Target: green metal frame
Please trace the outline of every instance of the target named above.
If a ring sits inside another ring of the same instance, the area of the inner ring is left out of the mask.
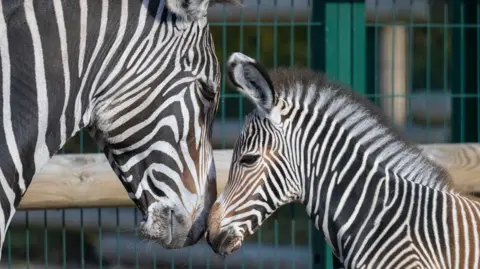
[[[315,39],[312,38],[313,57],[312,60],[312,68],[323,71],[330,77],[348,85],[361,94],[366,94],[366,39],[365,14],[365,0],[350,1],[344,0],[322,0],[313,2],[312,19],[313,22],[319,22],[324,21],[324,27],[320,28],[315,31]],[[313,253],[313,257],[312,268],[334,268],[334,259],[331,249],[326,243],[323,234],[316,230],[311,233],[313,245],[312,249]]]
[[[480,37],[480,15],[479,17],[480,10],[477,1],[450,0],[453,7],[452,25],[454,25],[452,32],[452,83],[451,87],[452,93],[452,142],[478,142],[480,139],[480,82],[480,57],[479,53]]]

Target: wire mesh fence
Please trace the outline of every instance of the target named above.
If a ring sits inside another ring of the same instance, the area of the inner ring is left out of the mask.
[[[305,66],[326,72],[328,76],[346,83],[378,104],[411,140],[418,143],[449,142],[480,142],[480,57],[477,50],[480,39],[480,5],[465,1],[391,0],[344,1],[282,0],[245,0],[243,9],[221,6],[211,8],[209,15],[212,34],[215,40],[216,52],[222,67],[230,53],[239,51],[258,59],[269,68],[284,66]],[[224,259],[215,255],[203,240],[193,247],[176,250],[165,250],[138,237],[136,229],[140,216],[135,208],[113,208],[18,211],[8,232],[1,264],[3,268],[332,268],[330,252],[321,235],[312,225],[301,205],[284,206],[271,217],[256,234],[246,238],[244,246],[236,253]],[[222,77],[221,100],[214,127],[214,145],[216,149],[231,148],[241,128],[245,114],[252,110],[252,105],[237,93],[228,88]],[[68,142],[59,154],[100,152],[93,140],[85,133],[81,132]]]

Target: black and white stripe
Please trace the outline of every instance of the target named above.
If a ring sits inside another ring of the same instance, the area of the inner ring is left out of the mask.
[[[480,202],[468,195],[459,193],[451,187],[451,179],[446,171],[432,162],[418,149],[405,140],[371,103],[339,84],[329,82],[323,75],[307,69],[279,69],[268,74],[260,64],[243,54],[235,53],[229,59],[228,72],[231,84],[256,104],[257,108],[247,117],[241,134],[234,148],[229,180],[213,207],[209,221],[208,240],[216,252],[227,254],[239,248],[245,235],[251,234],[280,206],[297,201],[304,204],[307,212],[332,248],[338,263],[345,268],[478,268],[480,264]]]
[[[34,176],[63,145],[82,128],[87,128],[101,146],[115,171],[145,217],[142,234],[168,247],[181,247],[195,242],[203,234],[206,214],[216,194],[214,165],[210,141],[213,119],[218,103],[220,72],[205,14],[209,4],[216,2],[234,2],[201,0],[182,3],[174,0],[98,0],[65,1],[61,0],[20,0],[16,1],[0,1],[0,18],[1,102],[2,106],[0,143],[4,146],[0,156],[0,244],[3,245],[7,228],[16,208]],[[170,219],[163,217],[149,218],[161,209],[171,211]],[[183,225],[173,229],[175,218],[183,219]],[[167,225],[160,232],[157,224]]]

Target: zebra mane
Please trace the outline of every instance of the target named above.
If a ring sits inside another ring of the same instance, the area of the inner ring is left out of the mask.
[[[277,98],[293,106],[298,104],[305,109],[310,109],[316,106],[320,102],[332,103],[333,101],[341,99],[346,100],[346,102],[339,102],[348,106],[358,114],[362,113],[379,125],[386,136],[392,136],[396,142],[395,146],[400,147],[403,157],[408,163],[414,164],[418,167],[417,172],[413,181],[432,188],[440,190],[454,191],[451,177],[447,170],[434,162],[424,155],[423,151],[410,141],[404,135],[385,115],[382,110],[371,102],[366,98],[340,82],[329,79],[324,73],[316,72],[311,69],[302,67],[294,68],[286,68],[282,67],[275,70],[270,70],[269,73]]]

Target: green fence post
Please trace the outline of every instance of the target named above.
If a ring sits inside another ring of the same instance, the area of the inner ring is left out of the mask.
[[[325,5],[325,0],[310,0],[312,7],[312,11],[311,22],[316,24],[319,23],[323,24],[320,26],[315,25],[315,26],[310,25],[311,31],[310,45],[311,51],[311,57],[310,61],[311,63],[310,67],[315,70],[320,71],[325,71],[325,30],[324,26],[325,18],[325,11],[324,13]]]
[[[325,72],[326,70],[326,59],[328,54],[326,54],[326,33],[331,29],[326,29],[325,13],[326,3],[327,0],[310,0],[312,4],[312,17],[311,19],[313,23],[322,23],[322,26],[309,26],[315,29],[311,31],[311,53],[312,57],[310,67],[315,70]],[[331,269],[332,267],[331,261],[329,265],[327,258],[331,259],[331,255],[322,233],[321,233],[313,227],[311,227],[310,231],[312,254],[313,259],[311,264],[311,268]]]
[[[352,87],[361,94],[366,94],[366,39],[365,16],[365,0],[312,0],[312,22],[324,22],[324,27],[319,27],[316,31],[312,32],[311,44],[312,52],[312,68],[323,71],[329,76],[342,82]],[[326,243],[322,234],[314,228],[311,234],[312,238],[312,242],[313,260],[312,264],[314,268],[324,268],[329,269],[334,268],[332,253],[330,247]]]
[[[478,52],[478,43],[477,39],[478,35],[477,27],[467,27],[467,24],[473,25],[477,24],[477,1],[452,0],[450,1],[453,12],[452,16],[453,26],[451,38],[452,44],[452,65],[451,69],[452,79],[451,87],[452,97],[452,122],[451,126],[452,138],[452,142],[456,143],[463,142],[478,142],[480,138],[479,127],[479,114],[478,110],[480,105],[478,93],[478,84],[477,80],[478,68],[477,64]]]
[[[366,57],[367,53],[366,26],[366,19],[365,12],[366,14],[365,4],[365,0],[360,0],[352,3],[352,45],[352,70],[352,85],[353,89],[361,94],[367,94],[367,76],[366,72],[367,68],[367,62]]]

